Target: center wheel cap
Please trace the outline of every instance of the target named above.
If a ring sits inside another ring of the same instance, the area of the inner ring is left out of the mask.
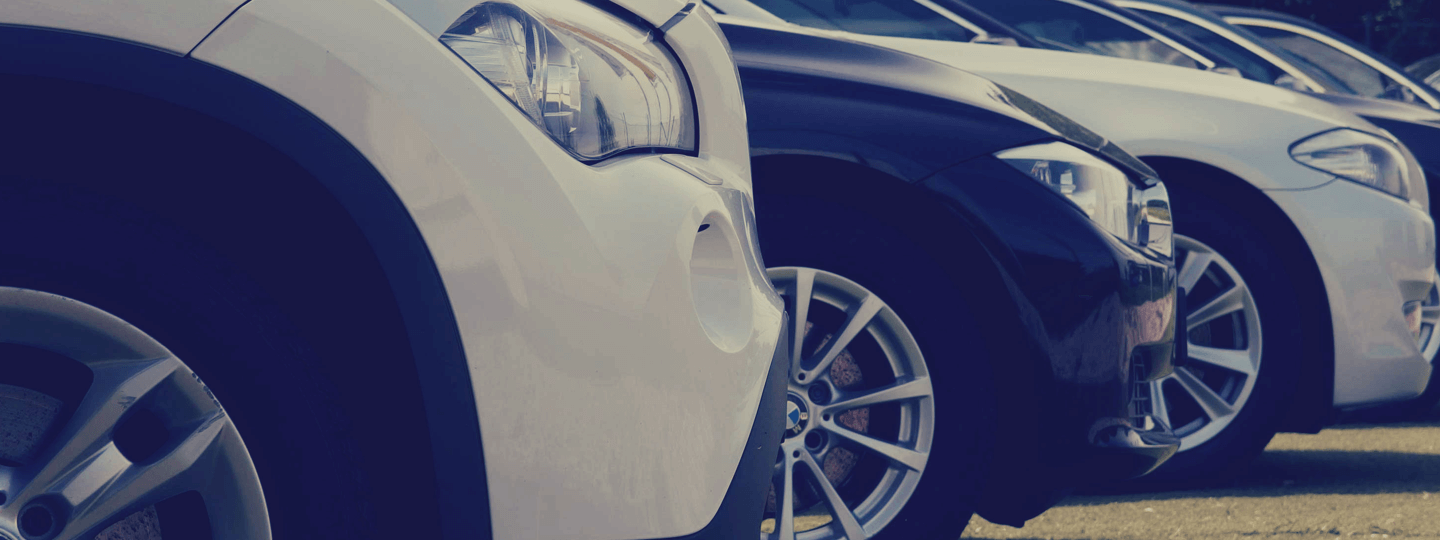
[[[786,438],[793,437],[803,432],[808,424],[809,417],[809,413],[804,401],[798,396],[790,394],[787,401],[786,423],[787,422]]]

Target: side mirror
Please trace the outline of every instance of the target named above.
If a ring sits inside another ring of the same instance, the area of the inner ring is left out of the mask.
[[[1018,41],[1014,38],[1006,36],[997,36],[985,34],[981,34],[970,40],[970,43],[987,44],[1007,46],[1018,47],[1019,45]]]
[[[1409,87],[1392,81],[1389,83],[1380,97],[1384,99],[1400,101],[1408,103],[1415,103],[1417,98],[1413,91]]]
[[[1298,91],[1307,91],[1311,90],[1307,86],[1294,76],[1285,73],[1276,79],[1273,84],[1285,88]]]
[[[1209,71],[1220,74],[1244,78],[1243,73],[1238,68],[1226,66],[1218,66],[1210,69]]]

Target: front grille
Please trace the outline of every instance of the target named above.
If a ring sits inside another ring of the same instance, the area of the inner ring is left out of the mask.
[[[1151,385],[1148,381],[1150,374],[1150,367],[1148,357],[1137,353],[1132,355],[1131,376],[1128,382],[1130,388],[1129,415],[1138,427],[1146,424],[1146,420],[1150,418],[1154,412],[1153,398]]]

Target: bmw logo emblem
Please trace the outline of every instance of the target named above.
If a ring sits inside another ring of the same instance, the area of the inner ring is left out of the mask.
[[[790,395],[787,400],[786,421],[786,436],[791,437],[795,436],[803,432],[808,422],[809,416],[808,411],[803,401],[798,396]]]

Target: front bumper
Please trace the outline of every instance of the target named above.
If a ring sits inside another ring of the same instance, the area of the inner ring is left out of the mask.
[[[1048,481],[1055,490],[1140,477],[1156,468],[1176,452],[1180,443],[1168,427],[1154,418],[1150,383],[1173,372],[1177,322],[1180,318],[1173,265],[1168,259],[1160,260],[1107,237],[1121,273],[1111,297],[1089,320],[1086,328],[1071,335],[1088,335],[1084,348],[1104,350],[1109,340],[1110,357],[1093,357],[1081,367],[1102,368],[1108,364],[1121,366],[1117,375],[1097,378],[1060,372],[1055,383],[1069,390],[1073,403],[1084,405],[1059,414],[1050,427],[1061,440],[1044,455],[1055,473]],[[1062,361],[1067,347],[1052,348],[1052,362]],[[1065,403],[1052,403],[1059,413]],[[1075,428],[1085,427],[1083,435]]]
[[[729,485],[719,508],[709,524],[696,533],[671,540],[724,540],[755,537],[763,515],[765,502],[771,488],[774,477],[776,455],[785,436],[785,414],[790,362],[790,348],[782,345],[789,342],[789,324],[783,324],[779,340],[782,346],[776,347],[765,383],[764,390],[746,445],[735,474]]]
[[[996,365],[1000,413],[996,449],[976,509],[990,521],[1018,525],[1049,508],[1069,490],[1085,484],[1130,478],[1151,471],[1176,451],[1178,444],[1168,428],[1149,417],[1148,382],[1172,372],[1177,319],[1176,273],[1172,258],[1127,244],[1096,227],[1090,219],[1033,180],[994,158],[983,157],[955,166],[924,181],[925,186],[945,198],[965,219],[999,268],[1006,291],[993,300],[1013,302],[1019,321],[1014,329],[986,329],[1012,342],[997,348],[1014,352]]]
[[[1266,192],[1297,226],[1314,256],[1322,278],[1330,308],[1335,353],[1333,405],[1342,409],[1414,398],[1424,390],[1432,368],[1420,352],[1402,311],[1405,303],[1423,301],[1432,286],[1435,263],[1435,224],[1423,210],[1396,198],[1345,180],[1335,180],[1314,189]]]

